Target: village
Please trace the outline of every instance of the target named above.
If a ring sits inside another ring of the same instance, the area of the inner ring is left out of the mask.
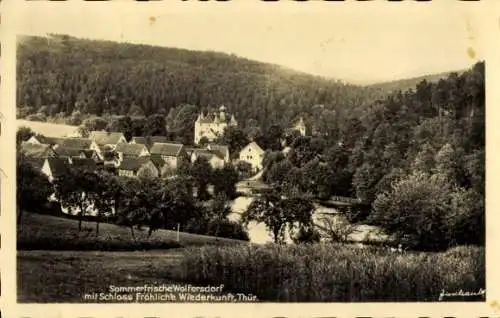
[[[105,169],[121,177],[141,178],[141,177],[170,179],[175,178],[177,170],[184,164],[192,165],[201,157],[209,163],[212,169],[221,169],[227,165],[235,167],[245,166],[246,170],[245,178],[241,178],[239,184],[243,190],[248,192],[262,174],[264,156],[266,151],[253,140],[242,148],[236,156],[231,156],[232,152],[228,145],[217,144],[212,142],[223,135],[227,127],[237,127],[238,124],[233,114],[229,117],[225,106],[220,106],[219,111],[211,114],[200,113],[194,124],[194,146],[169,141],[167,136],[133,136],[128,142],[122,132],[90,131],[87,138],[82,137],[78,129],[64,137],[47,136],[37,132],[26,141],[22,141],[19,147],[19,151],[34,168],[44,174],[51,183],[68,173],[69,167],[75,167],[93,172],[100,168]],[[296,124],[286,131],[289,133],[293,132],[301,136],[306,136],[306,126],[301,116]],[[95,215],[100,214],[92,204],[84,214]],[[285,155],[290,149],[283,140],[283,151]],[[61,204],[61,208],[64,213],[71,213],[67,207]],[[51,194],[50,201],[58,201],[55,194]]]

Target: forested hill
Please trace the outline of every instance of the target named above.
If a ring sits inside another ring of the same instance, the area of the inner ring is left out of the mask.
[[[17,73],[18,87],[18,106],[24,109],[24,114],[45,113],[49,116],[64,113],[67,117],[75,111],[101,116],[107,114],[135,116],[139,115],[168,114],[170,109],[181,104],[191,104],[201,108],[214,107],[224,104],[240,119],[253,119],[263,127],[273,123],[287,125],[300,114],[312,112],[313,105],[322,105],[323,109],[348,110],[371,103],[383,94],[377,89],[346,84],[340,81],[306,74],[276,65],[254,61],[228,54],[103,41],[79,39],[63,35],[51,35],[47,37],[24,36],[19,40]],[[240,120],[243,127],[246,123]]]
[[[381,90],[385,92],[407,91],[411,89],[415,90],[417,85],[424,80],[430,83],[436,83],[440,81],[439,80],[448,78],[452,73],[461,74],[468,70],[458,70],[454,72],[446,72],[421,76],[405,79],[396,80],[387,82],[383,82],[370,85],[366,85],[368,87]]]

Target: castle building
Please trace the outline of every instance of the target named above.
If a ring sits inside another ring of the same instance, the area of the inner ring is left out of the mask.
[[[200,140],[204,137],[210,142],[223,135],[225,128],[229,126],[237,126],[237,122],[232,114],[231,118],[227,113],[225,105],[219,108],[219,112],[215,112],[211,114],[204,115],[202,111],[198,117],[195,123],[194,138],[194,143],[199,144]]]

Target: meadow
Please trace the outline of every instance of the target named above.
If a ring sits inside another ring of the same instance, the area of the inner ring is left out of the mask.
[[[426,253],[412,252],[394,253],[389,250],[373,247],[362,248],[348,245],[330,244],[310,244],[281,246],[270,244],[261,246],[218,247],[212,246],[185,249],[180,266],[167,275],[183,281],[207,284],[215,283],[224,285],[235,292],[252,293],[263,301],[319,302],[372,301],[437,301],[441,291],[452,292],[465,291],[476,292],[485,287],[485,264],[483,248],[468,246],[457,247],[442,253]],[[480,297],[457,298],[448,300],[485,300]]]
[[[81,294],[91,292],[104,292],[111,286],[139,286],[145,284],[166,284],[183,283],[201,286],[223,284],[226,292],[254,294],[261,301],[291,302],[412,301],[437,301],[442,291],[450,293],[461,291],[476,292],[485,287],[485,269],[484,248],[469,246],[456,247],[445,252],[435,253],[409,252],[397,253],[378,247],[361,247],[345,244],[258,245],[240,241],[183,233],[176,243],[176,231],[160,230],[148,238],[146,231],[137,233],[137,242],[149,242],[147,247],[134,245],[128,229],[109,224],[102,224],[100,237],[94,236],[92,222],[84,222],[85,233],[77,233],[77,221],[63,218],[27,213],[18,234],[18,302],[83,302]],[[482,297],[458,297],[442,299],[448,301],[485,301]]]
[[[22,223],[18,228],[17,237],[17,250],[99,250],[120,251],[165,249],[212,244],[222,245],[227,244],[247,244],[249,242],[181,232],[177,242],[177,232],[173,230],[159,230],[154,232],[149,237],[147,227],[135,231],[135,240],[132,236],[129,228],[101,222],[99,236],[95,232],[95,222],[83,222],[82,232],[78,232],[78,220],[32,213],[24,213]]]

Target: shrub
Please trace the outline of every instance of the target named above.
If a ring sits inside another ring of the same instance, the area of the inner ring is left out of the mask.
[[[453,189],[447,178],[439,174],[431,175],[421,172],[416,172],[394,184],[390,192],[379,194],[373,204],[373,212],[370,216],[370,220],[384,229],[388,234],[392,235],[399,241],[412,248],[427,250],[441,250],[447,248],[448,242],[445,218],[449,210],[449,203]]]

